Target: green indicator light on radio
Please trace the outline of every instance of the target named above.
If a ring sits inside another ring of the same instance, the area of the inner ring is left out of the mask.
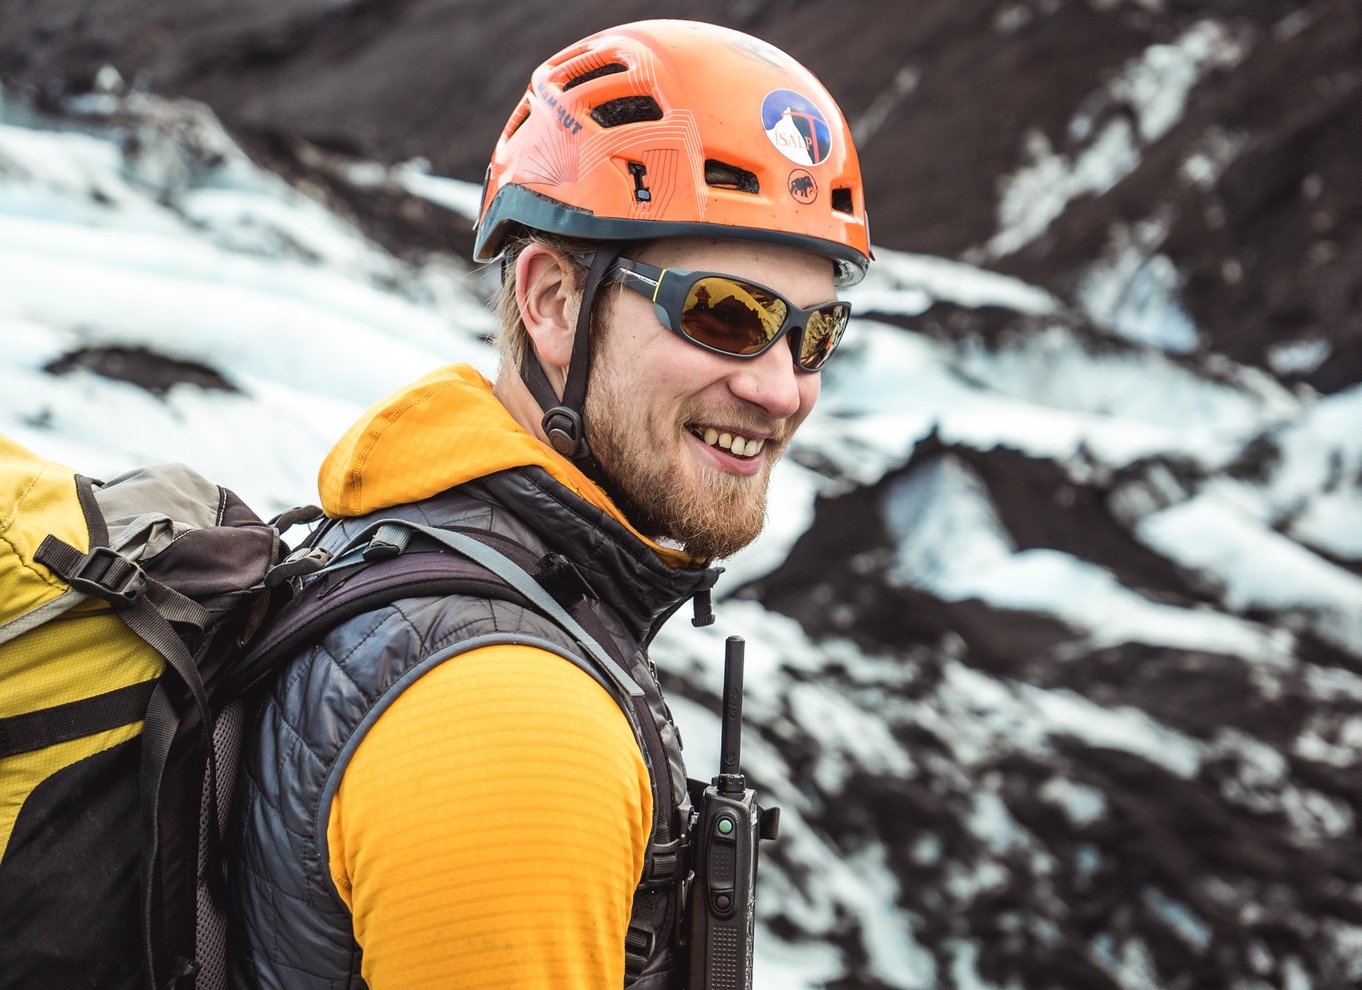
[[[732,833],[734,829],[734,824],[731,818],[720,818],[717,823],[717,829],[720,834],[724,835],[728,835]]]

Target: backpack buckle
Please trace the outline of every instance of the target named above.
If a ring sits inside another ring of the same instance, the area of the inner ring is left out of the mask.
[[[677,883],[688,871],[686,856],[689,844],[685,838],[679,838],[667,843],[654,843],[649,845],[639,885],[640,889],[651,890],[668,887]]]
[[[263,580],[265,588],[275,588],[295,578],[308,576],[324,568],[330,562],[332,554],[322,547],[312,548],[304,547],[295,551],[282,561],[270,568]]]
[[[399,555],[405,551],[411,539],[411,530],[400,523],[386,522],[379,526],[370,538],[369,542],[361,549],[361,555],[364,561],[371,562],[390,559]]]
[[[147,589],[149,579],[139,565],[111,548],[98,546],[91,549],[64,578],[73,588],[100,597],[113,603],[131,603],[137,601]]]

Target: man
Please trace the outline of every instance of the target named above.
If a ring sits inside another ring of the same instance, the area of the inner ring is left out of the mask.
[[[870,255],[858,165],[845,122],[825,89],[790,57],[747,35],[695,22],[651,21],[601,31],[539,67],[497,146],[488,174],[475,254],[502,261],[503,362],[494,387],[468,367],[441,368],[372,408],[327,457],[319,481],[329,521],[320,543],[334,552],[379,518],[398,518],[521,546],[536,578],[611,655],[627,683],[540,609],[489,593],[406,598],[347,620],[284,669],[253,732],[241,781],[241,854],[233,894],[243,939],[233,955],[237,985],[274,987],[661,988],[681,985],[681,954],[675,951],[689,802],[678,742],[645,653],[666,618],[692,597],[700,619],[717,572],[706,565],[748,544],[761,529],[771,468],[818,397],[819,370],[839,340],[849,314],[835,287],[860,279]],[[767,133],[787,106],[798,105],[812,139],[794,150]]]

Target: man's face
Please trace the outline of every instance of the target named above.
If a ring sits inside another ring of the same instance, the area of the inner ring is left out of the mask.
[[[635,525],[648,535],[673,539],[701,558],[727,557],[754,540],[763,526],[770,471],[796,429],[810,413],[819,393],[819,376],[796,368],[786,338],[755,359],[739,359],[709,352],[677,336],[659,322],[648,298],[609,283],[601,291],[614,293],[598,329],[585,412],[589,441],[598,463],[630,505]],[[790,248],[730,241],[676,239],[656,242],[636,257],[655,266],[727,273],[767,285],[801,308],[831,300],[835,295],[831,263],[821,257]]]

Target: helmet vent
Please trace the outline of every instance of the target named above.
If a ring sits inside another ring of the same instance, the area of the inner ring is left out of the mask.
[[[760,191],[758,178],[754,173],[740,167],[708,158],[705,163],[705,180],[707,184],[714,187],[732,189],[746,193],[756,194]]]
[[[620,63],[609,63],[576,76],[562,85],[564,93],[574,87],[589,81],[607,75],[627,71],[627,66]]]
[[[591,110],[590,115],[601,126],[609,128],[632,123],[661,120],[663,116],[662,109],[655,99],[649,96],[627,96],[605,102]]]
[[[527,95],[521,101],[511,115],[503,132],[503,139],[510,139],[529,117],[531,110],[531,104]]]
[[[831,193],[831,205],[833,210],[854,215],[854,208],[852,192],[851,188],[834,188]]]

